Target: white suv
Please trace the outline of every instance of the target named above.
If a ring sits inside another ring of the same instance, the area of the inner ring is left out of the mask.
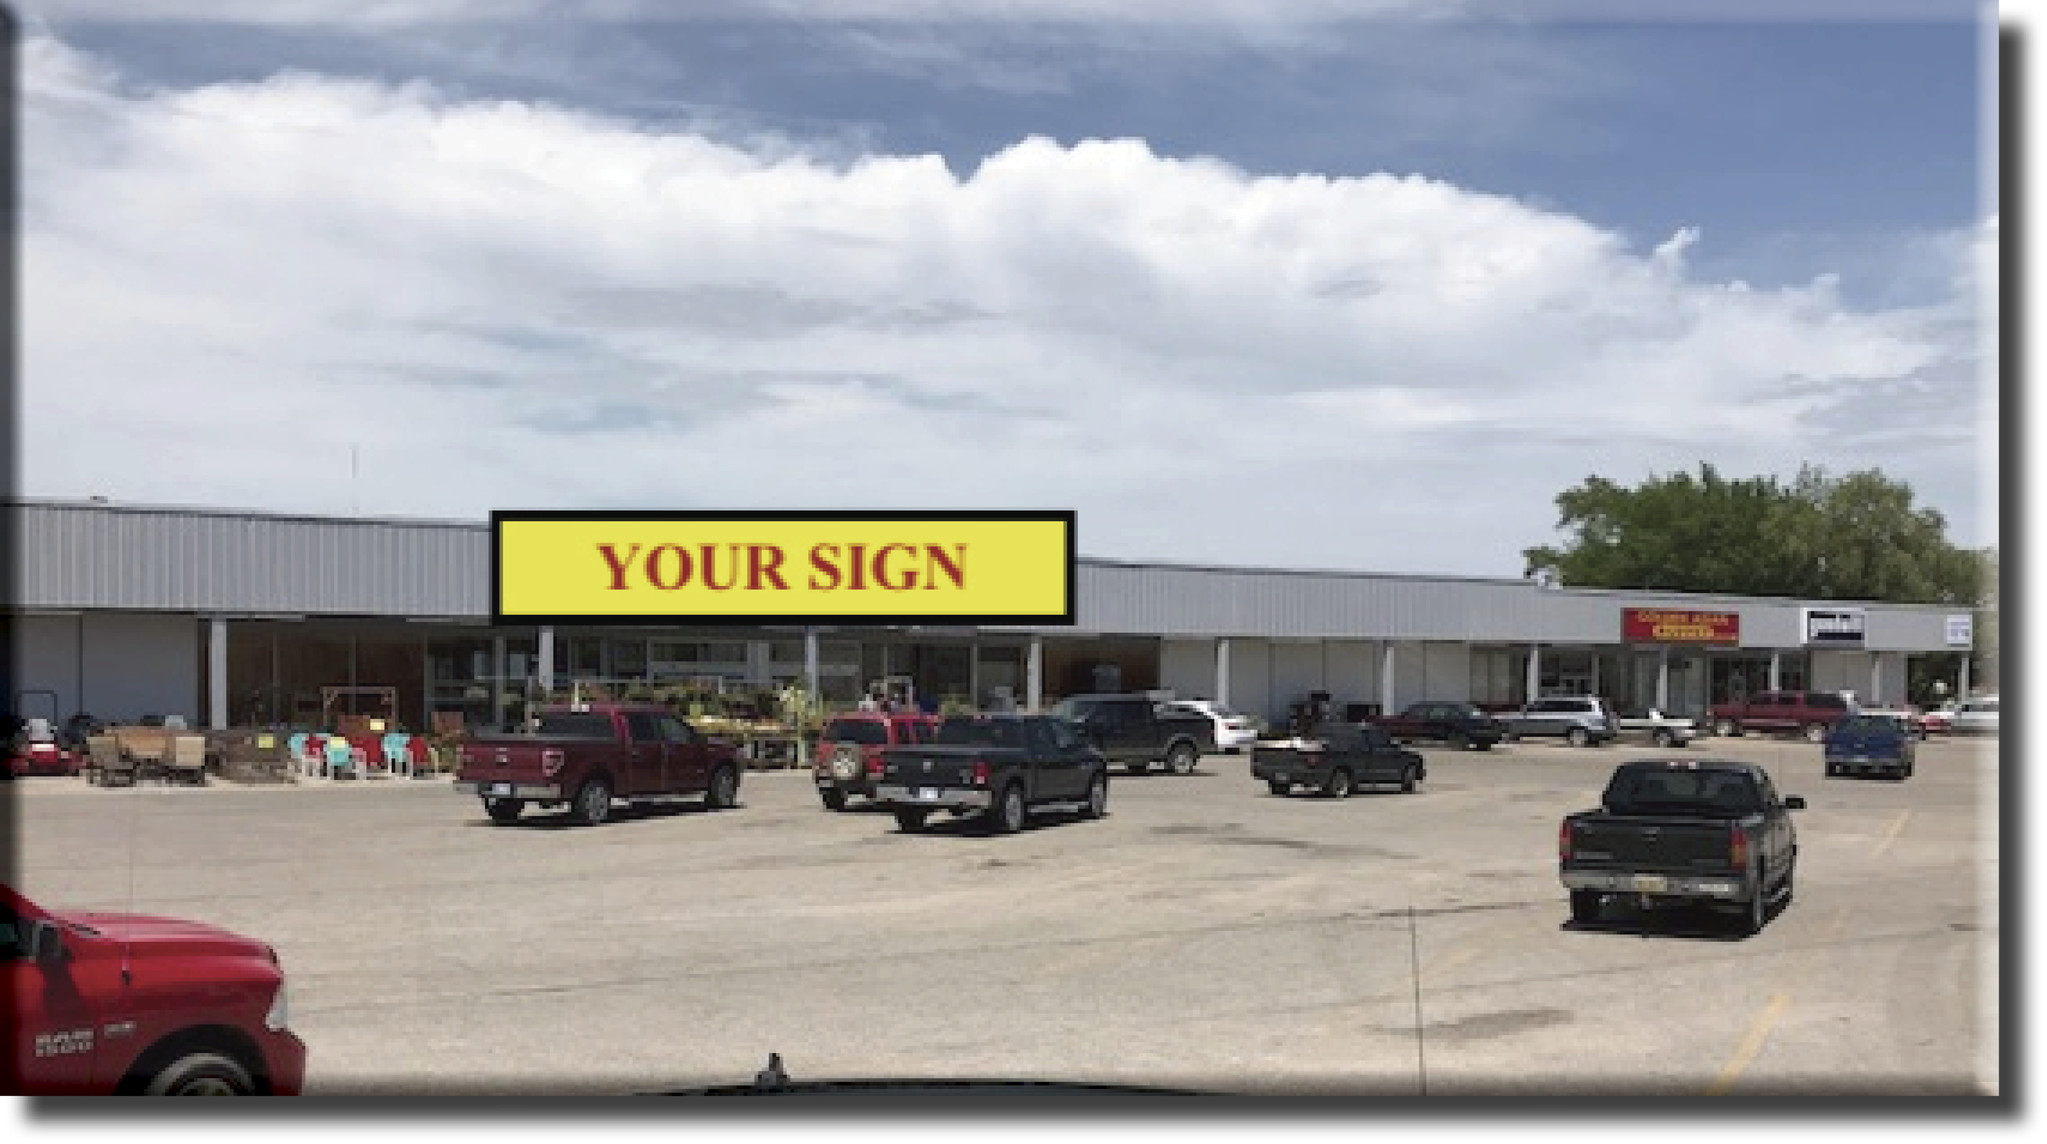
[[[1538,699],[1528,704],[1519,712],[1503,716],[1513,737],[1554,737],[1564,739],[1574,746],[1602,745],[1615,739],[1618,733],[1618,721],[1603,699],[1589,696],[1561,696]]]

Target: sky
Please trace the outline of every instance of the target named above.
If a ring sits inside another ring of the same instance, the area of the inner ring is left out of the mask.
[[[493,509],[1075,509],[1084,555],[1204,563],[1518,577],[1525,547],[1557,541],[1555,494],[1595,474],[1626,483],[1711,463],[1730,476],[1881,468],[1946,516],[1957,544],[1996,543],[1997,206],[1987,167],[1986,30],[1976,6],[1913,0],[1789,4],[1419,3],[1408,0],[1001,0],[726,0],[718,4],[532,0],[49,0],[20,4],[22,485],[28,496],[479,520]]]

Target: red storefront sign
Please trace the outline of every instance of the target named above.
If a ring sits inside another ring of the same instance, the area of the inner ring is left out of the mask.
[[[1738,613],[1663,609],[1628,608],[1623,610],[1623,638],[1626,642],[1669,643],[1739,644],[1739,617]]]

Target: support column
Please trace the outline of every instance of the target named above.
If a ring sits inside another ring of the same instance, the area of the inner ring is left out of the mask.
[[[1540,695],[1541,665],[1541,649],[1539,644],[1530,644],[1524,683],[1524,705],[1535,701]]]
[[[1883,678],[1881,653],[1872,653],[1870,678],[1869,705],[1874,706],[1886,706],[1882,689]]]
[[[1395,675],[1396,650],[1394,642],[1382,640],[1382,659],[1380,675],[1381,711],[1385,716],[1397,713],[1396,702]]]
[[[1956,697],[1957,702],[1966,700],[1969,694],[1970,682],[1970,657],[1966,654],[1961,656]]]
[[[1781,689],[1781,652],[1773,649],[1771,653],[1769,668],[1767,689],[1774,692]],[[1806,684],[1811,685],[1812,681],[1809,677]]]
[[[492,720],[494,728],[502,728],[505,722],[505,709],[506,705],[505,680],[507,653],[507,639],[499,635],[492,638],[492,655],[490,672],[492,705]]]
[[[554,687],[555,643],[555,633],[552,626],[544,625],[538,628],[536,674],[541,692],[545,695],[551,693]]]
[[[1231,643],[1228,638],[1222,638],[1217,640],[1215,666],[1215,686],[1214,691],[1215,701],[1220,707],[1227,708],[1229,704],[1230,661]]]
[[[1601,657],[1596,649],[1590,653],[1591,670],[1590,675],[1590,694],[1595,697],[1601,695],[1600,684],[1600,671]]]
[[[1043,706],[1043,637],[1033,634],[1028,645],[1026,692],[1026,711],[1038,712]]]
[[[1670,706],[1669,697],[1669,647],[1659,647],[1659,653],[1655,704],[1658,711],[1668,715]]]
[[[814,703],[821,698],[820,671],[820,657],[818,635],[815,627],[806,627],[804,638],[804,686]]]
[[[216,616],[211,619],[209,626],[208,659],[208,727],[213,730],[224,730],[229,726],[227,621]]]

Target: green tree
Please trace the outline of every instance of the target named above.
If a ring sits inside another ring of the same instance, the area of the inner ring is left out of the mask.
[[[1958,548],[1946,539],[1946,520],[1937,510],[1915,506],[1911,487],[1870,469],[1836,479],[1808,465],[1788,484],[1771,477],[1723,478],[1711,464],[1700,464],[1699,472],[1654,476],[1632,489],[1595,475],[1557,495],[1558,529],[1567,535],[1563,545],[1525,548],[1525,575],[1549,584],[1822,599],[1976,605],[1982,600],[1986,568],[1995,567],[1991,555]]]

